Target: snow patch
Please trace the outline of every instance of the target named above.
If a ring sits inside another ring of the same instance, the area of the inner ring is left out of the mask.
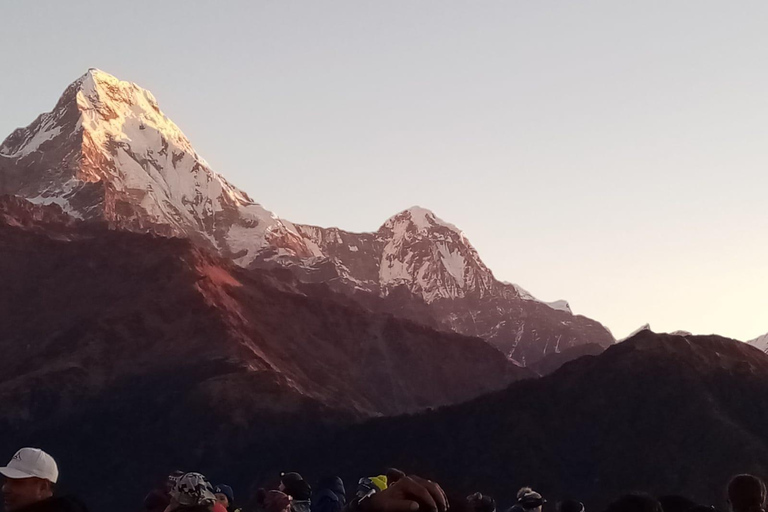
[[[765,352],[768,352],[768,334],[765,334],[747,342],[749,344]]]
[[[460,288],[464,288],[465,284],[465,280],[466,262],[462,254],[458,251],[451,251],[443,242],[436,245],[438,250],[439,251],[442,263],[448,273],[453,277]]]
[[[566,312],[568,313],[572,313],[571,309],[568,302],[564,300],[560,300],[552,302],[543,302],[548,306],[553,309]]]
[[[568,302],[564,300],[560,300],[551,302],[546,302],[538,299],[525,289],[519,285],[513,283],[505,282],[504,284],[510,285],[514,287],[521,299],[531,301],[539,302],[555,310],[562,311],[571,314],[573,314]]]
[[[82,217],[79,212],[72,208],[68,200],[62,197],[53,196],[47,197],[38,196],[26,199],[32,203],[45,206],[47,205],[56,204],[66,213],[80,220]]]
[[[519,285],[512,283],[508,282],[504,282],[504,284],[510,285],[514,287],[520,297],[525,300],[538,301],[532,294],[525,289]]]
[[[443,220],[438,217],[430,210],[418,206],[414,206],[406,210],[403,213],[407,212],[410,216],[411,221],[418,230],[428,230],[435,226],[440,226],[445,227],[459,234],[462,234],[461,230],[454,225]]]
[[[650,325],[651,324],[645,324],[640,327],[624,338],[621,339],[616,342],[620,343],[629,339],[630,339],[636,335],[643,331],[650,331],[652,332]]]

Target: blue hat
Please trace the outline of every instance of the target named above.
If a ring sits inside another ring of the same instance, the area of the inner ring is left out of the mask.
[[[219,494],[224,494],[228,499],[230,506],[234,503],[234,494],[232,488],[229,486],[224,484],[220,484],[215,487],[214,493]]]

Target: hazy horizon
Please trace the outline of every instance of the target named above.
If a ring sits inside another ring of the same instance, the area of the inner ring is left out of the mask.
[[[744,340],[768,333],[768,274],[766,149],[768,72],[762,64],[768,53],[768,4],[747,1],[738,9],[716,2],[586,2],[582,4],[505,2],[387,2],[331,1],[324,3],[267,1],[202,7],[185,2],[133,2],[118,14],[101,14],[98,2],[42,2],[34,9],[21,3],[0,5],[4,27],[0,40],[6,51],[0,88],[0,139],[52,108],[65,87],[93,66],[152,91],[162,109],[184,132],[212,168],[276,214],[291,221],[355,231],[374,231],[393,214],[418,204],[462,229],[499,280],[517,283],[542,300],[568,299],[574,312],[602,322],[620,339],[646,322],[657,332],[683,329],[699,334],[715,333]]]

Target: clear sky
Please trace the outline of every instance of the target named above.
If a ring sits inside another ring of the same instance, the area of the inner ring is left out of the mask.
[[[499,279],[518,283],[543,300],[568,299],[574,311],[602,321],[620,338],[647,321],[657,332],[680,329],[750,339],[768,331],[768,2],[763,0],[521,1],[383,0],[161,1],[7,1],[0,3],[0,138],[52,108],[65,86],[93,66],[152,90],[165,113],[177,123],[213,168],[280,216],[296,222],[371,232],[394,213],[418,203],[462,228]]]

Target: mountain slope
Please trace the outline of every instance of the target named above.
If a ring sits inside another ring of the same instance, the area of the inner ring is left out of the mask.
[[[653,495],[674,494],[688,495],[705,504],[723,505],[723,489],[730,476],[742,471],[768,476],[768,405],[764,399],[768,391],[768,355],[743,343],[715,336],[674,336],[642,331],[631,339],[609,348],[601,354],[572,361],[548,377],[515,383],[507,389],[467,403],[416,416],[380,419],[310,443],[323,449],[302,457],[307,446],[298,445],[295,451],[276,454],[267,467],[279,467],[288,461],[311,475],[321,475],[328,458],[338,462],[339,471],[345,478],[391,466],[401,467],[444,483],[447,490],[461,496],[478,490],[495,496],[503,508],[512,505],[516,489],[530,484],[552,502],[569,496],[585,500],[588,509],[598,510],[621,493],[645,490]],[[365,439],[379,439],[378,443],[366,444]]]
[[[54,400],[77,385],[83,370],[67,366],[31,379],[57,387],[57,395],[36,390],[36,386],[0,383],[0,400],[5,410],[22,411],[26,418],[0,419],[0,450],[11,452],[19,445],[35,441],[57,455],[68,470],[63,485],[85,497],[94,508],[133,511],[153,481],[174,468],[194,468],[243,490],[253,483],[264,484],[289,467],[313,481],[332,472],[349,481],[395,466],[439,481],[451,495],[464,496],[478,490],[495,496],[503,509],[510,505],[519,486],[531,485],[553,502],[568,496],[584,500],[588,509],[599,510],[619,494],[640,490],[656,494],[683,494],[706,504],[722,505],[722,489],[730,476],[740,471],[768,476],[768,407],[764,399],[768,390],[768,355],[741,342],[713,336],[672,336],[644,331],[601,354],[572,361],[547,377],[516,382],[506,389],[466,403],[416,415],[380,418],[361,425],[340,426],[314,400],[276,415],[262,408],[254,424],[242,413],[249,410],[251,383],[245,392],[242,381],[227,395],[231,363],[182,366],[171,371],[117,383],[105,394],[84,397],[65,408]]]
[[[175,124],[162,113],[152,93],[135,85],[93,68],[68,87],[52,111],[38,117],[30,126],[16,130],[0,146],[0,194],[18,195],[38,204],[58,204],[68,213],[83,220],[107,222],[112,228],[186,238],[246,268],[288,267],[308,282],[323,282],[353,297],[363,291],[386,299],[382,310],[437,328],[484,338],[520,364],[529,364],[550,353],[589,342],[608,347],[615,339],[600,323],[572,314],[568,302],[543,303],[515,285],[498,282],[459,228],[416,206],[391,217],[376,232],[359,234],[292,223],[274,215],[212,170]]]
[[[190,241],[110,229],[109,223],[75,221],[56,205],[40,206],[16,197],[0,197],[0,380],[0,453],[12,452],[20,445],[39,445],[55,454],[63,469],[62,492],[69,490],[87,498],[92,509],[133,510],[158,477],[170,470],[167,466],[201,469],[221,459],[233,465],[240,448],[257,444],[261,454],[316,433],[373,416],[406,413],[470,399],[533,375],[513,364],[483,340],[441,332],[387,315],[364,310],[348,297],[331,292],[326,285],[304,285],[287,271],[263,271],[242,269],[193,245]]]
[[[599,323],[582,316],[573,315],[565,300],[549,304],[538,300],[518,286],[498,281],[482,261],[477,252],[461,231],[426,209],[415,207],[393,216],[375,233],[358,235],[339,230],[297,225],[298,232],[312,241],[326,257],[310,263],[298,260],[286,264],[305,280],[328,283],[338,291],[354,294],[362,303],[429,325],[485,339],[513,359],[524,365],[574,346],[591,343],[606,347],[614,342],[612,335]],[[360,291],[370,292],[385,299],[371,303]]]
[[[585,356],[595,356],[600,354],[606,350],[605,347],[595,344],[585,344],[571,347],[561,352],[555,353],[551,353],[528,367],[542,377],[553,373],[567,363]]]
[[[243,270],[178,239],[167,239],[116,231],[92,224],[59,225],[60,210],[55,206],[37,207],[16,198],[0,199],[0,322],[4,326],[0,348],[6,356],[0,364],[2,386],[44,372],[72,371],[83,378],[82,389],[101,394],[114,378],[158,373],[193,364],[227,367],[237,395],[248,389],[257,397],[260,383],[275,390],[275,403],[308,400],[354,416],[400,413],[469,399],[527,374],[480,340],[434,331],[418,325],[366,311],[322,287],[305,287],[287,275]],[[271,401],[266,397],[256,408],[270,408]],[[66,393],[56,401],[65,402],[70,398]],[[13,415],[24,415],[20,406]]]

